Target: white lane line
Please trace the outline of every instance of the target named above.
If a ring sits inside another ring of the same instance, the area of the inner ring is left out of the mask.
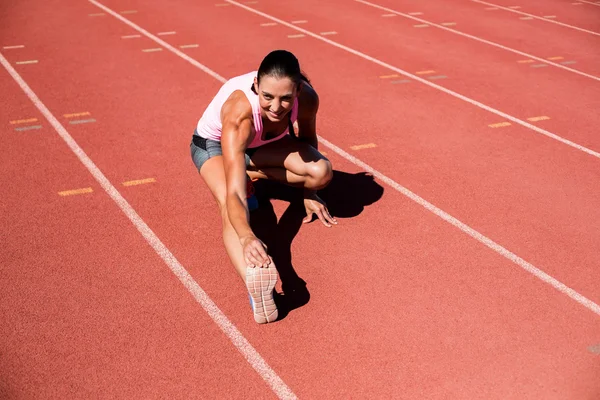
[[[158,32],[157,35],[160,36],[174,35],[177,33],[174,31],[168,31],[166,32]]]
[[[584,3],[589,4],[596,6],[600,6],[600,2],[594,2],[596,3],[589,1],[583,0],[579,0],[580,3]],[[574,4],[576,3],[571,3]]]
[[[516,255],[454,217],[440,209],[383,174],[368,165],[320,136],[318,136],[320,142],[347,160],[369,172],[396,190],[425,208],[444,220],[514,263],[541,280],[590,310],[594,313],[600,316],[600,306],[546,273]],[[268,15],[231,0],[224,0],[230,3],[258,14],[287,26],[291,26],[297,30],[302,31],[312,36],[318,36],[310,32],[292,25]],[[206,70],[210,71],[209,75],[223,83],[227,80],[197,61],[198,68],[206,72]],[[435,85],[427,81],[409,74],[408,75],[427,84]],[[279,389],[278,381],[270,386],[275,390]],[[286,391],[290,391],[281,380],[281,384]],[[220,311],[220,315],[232,326],[233,326]],[[207,303],[214,304],[205,294]],[[334,43],[336,43],[328,39],[320,38],[324,41]],[[93,3],[98,3],[94,0],[88,0]],[[512,121],[516,118],[508,116]],[[521,125],[524,121],[517,120]],[[246,340],[239,333],[241,339]],[[371,61],[376,60],[369,57]],[[530,126],[535,127],[535,126],[525,123]],[[283,394],[288,394],[285,390]],[[187,55],[181,54],[187,58]],[[402,71],[404,75],[408,74]],[[260,358],[263,363],[265,361]],[[280,380],[275,374],[276,378]]]
[[[422,22],[446,31],[474,40],[517,54],[530,58],[536,59],[541,62],[546,62],[556,67],[600,82],[600,77],[594,75],[588,74],[573,68],[567,67],[558,63],[548,62],[543,58],[539,57],[511,48],[479,37],[464,33],[455,29],[450,28],[416,17],[373,3],[365,0],[354,0],[360,3],[385,11],[411,19],[415,21]]]
[[[147,225],[72,138],[61,124],[50,112],[0,53],[0,61],[36,105],[90,172],[141,233],[149,244],[163,260],[213,320],[245,358],[250,365],[270,387],[277,396],[282,399],[296,399],[297,397],[228,318],[219,308]],[[164,41],[133,23],[112,10],[94,0],[89,0],[90,2],[167,49],[221,82],[226,82],[224,78]]]
[[[415,75],[363,53],[302,28],[293,25],[265,13],[246,6],[233,0],[225,0],[227,2],[281,24],[303,33],[369,61],[403,75],[462,100],[468,103],[502,117],[562,143],[600,159],[600,153],[590,149],[543,129],[482,103]],[[550,62],[542,59],[543,62],[550,63]],[[449,28],[442,27],[444,30]]]
[[[434,214],[457,228],[502,256],[511,261],[533,275],[556,289],[590,310],[594,313],[600,316],[600,306],[528,262],[518,256],[469,226],[432,204],[390,178],[345,151],[319,136],[318,140],[334,151],[339,155],[378,178],[402,194],[425,208]]]
[[[226,79],[217,74],[178,49],[172,46],[163,40],[140,27],[121,15],[94,0],[87,0],[91,3],[102,9],[111,15],[157,43],[190,63],[210,75],[219,80],[223,81]]]
[[[538,16],[509,8],[490,3],[480,0],[470,0],[477,3],[478,3],[496,7],[504,10],[528,16],[544,21],[552,23],[583,32],[588,33],[594,35],[600,36],[600,33],[564,23],[559,22],[554,20]]]

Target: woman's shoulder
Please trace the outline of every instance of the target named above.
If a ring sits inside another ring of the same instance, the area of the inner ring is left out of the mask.
[[[300,92],[298,98],[299,113],[302,115],[310,114],[314,114],[318,111],[319,103],[319,97],[315,89],[307,82],[303,81]]]
[[[221,117],[222,121],[226,120],[240,122],[245,119],[252,119],[253,115],[253,110],[250,101],[245,93],[241,90],[234,90],[229,96],[223,104],[221,111]]]

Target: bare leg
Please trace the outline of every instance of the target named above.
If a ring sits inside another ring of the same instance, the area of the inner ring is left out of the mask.
[[[222,156],[209,158],[201,168],[200,174],[208,186],[218,204],[221,213],[222,219],[223,239],[226,250],[236,270],[245,283],[246,265],[243,254],[241,245],[237,234],[231,224],[228,217],[225,204],[226,194],[226,183],[224,170]]]

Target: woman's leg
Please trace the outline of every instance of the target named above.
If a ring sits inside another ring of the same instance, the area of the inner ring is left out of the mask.
[[[237,234],[231,224],[227,214],[226,201],[226,192],[225,175],[223,163],[223,157],[219,155],[211,158],[204,162],[199,172],[211,191],[219,207],[221,213],[223,238],[226,250],[237,272],[244,282],[252,299],[254,318],[257,323],[274,322],[278,317],[278,311],[273,299],[273,291],[279,275],[273,262],[266,268],[248,268],[243,255],[242,247]]]
[[[318,190],[327,186],[333,177],[333,171],[330,161],[309,144],[295,139],[290,136],[286,136],[281,139],[261,147],[251,156],[249,175],[254,179],[258,178],[275,180],[293,186],[313,190]]]

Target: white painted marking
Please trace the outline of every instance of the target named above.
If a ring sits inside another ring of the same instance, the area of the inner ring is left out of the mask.
[[[574,64],[577,62],[575,61],[565,61],[563,62],[559,63],[563,65],[569,65]]]
[[[500,44],[452,29],[426,20],[408,15],[389,8],[385,7],[363,0],[354,0],[360,3],[385,11],[411,19],[419,22],[426,23],[437,28],[483,43],[517,54],[543,62],[547,61],[543,58],[534,56],[515,49],[510,48]],[[547,63],[556,67],[600,82],[600,77],[585,73],[576,69],[570,68],[563,65],[552,62]]]
[[[70,146],[102,186],[134,224],[150,244],[198,302],[226,335],[254,369],[271,388],[280,399],[297,399],[296,395],[292,391],[266,362],[236,327],[216,305],[179,262],[126,201],[71,137],[62,126],[0,54],[0,60],[18,81],[26,92],[63,138]],[[226,79],[202,64],[100,3],[95,0],[89,0],[90,2],[185,60],[224,84]]]
[[[23,45],[15,45],[13,46],[4,46],[3,49],[7,50],[14,49],[18,49],[26,47]]]
[[[350,154],[318,135],[319,141],[347,160],[369,172],[399,192],[417,203],[444,220],[488,247],[546,283],[550,285],[599,316],[600,314],[600,306],[577,292],[516,255],[467,225],[427,201]],[[270,19],[297,30],[302,31],[312,36],[357,55],[388,68],[393,68],[398,72],[412,77],[417,80],[434,87],[438,87],[445,92],[449,91],[432,83],[407,73],[373,58],[334,42],[329,39],[323,38],[301,28],[296,27],[281,20],[238,3],[231,0],[225,0],[237,6]],[[247,343],[246,339],[237,330],[208,297],[202,289],[198,286],[198,291],[202,294],[202,298],[207,303],[216,308],[222,317],[238,334],[241,340]],[[289,395],[295,397],[289,388],[269,369],[278,381],[271,383],[271,387],[275,389],[280,388],[283,390],[275,392],[279,395]],[[224,83],[226,79],[202,64],[195,62],[194,65],[198,64],[198,68],[206,72],[208,70],[207,74]],[[0,60],[6,69],[10,69],[11,75],[15,76],[26,86],[20,77],[8,63],[0,53]],[[494,110],[493,113],[499,113],[520,124],[524,123],[534,128],[534,126],[507,115]],[[104,9],[107,8],[93,0],[87,0]],[[174,54],[182,56],[187,60],[188,56],[183,53],[179,52]],[[46,110],[59,127],[60,125],[56,119]],[[252,349],[263,363],[265,362],[256,351]],[[479,106],[485,109],[491,108],[482,104]],[[128,25],[136,25],[124,19]],[[28,91],[37,99],[31,90],[27,87]],[[196,285],[195,281],[190,276],[190,280]],[[461,97],[464,101],[464,96],[458,95],[460,99]],[[156,41],[161,39],[155,38],[151,38]],[[139,31],[146,31],[138,27]],[[229,332],[223,328],[222,328],[227,334]],[[278,386],[280,380],[282,386]],[[117,13],[116,17],[121,18]],[[595,156],[600,157],[600,153]],[[252,347],[248,342],[248,347]],[[474,100],[467,99],[470,102]],[[236,341],[233,342],[238,346]],[[148,34],[149,37],[153,35]]]
[[[121,36],[122,39],[126,39],[139,38],[141,37],[141,35],[137,35],[137,34],[135,35],[129,35]]]
[[[37,130],[42,128],[42,125],[32,125],[34,126],[18,127],[14,129],[17,131],[22,131],[33,130]]]
[[[563,23],[549,19],[541,17],[536,16],[531,14],[501,6],[500,6],[480,0],[470,0],[477,3],[478,3],[496,7],[511,12],[529,16],[540,20],[552,23],[566,27],[572,29],[598,36],[600,36],[600,33],[598,32],[588,30],[575,26]]]
[[[323,138],[319,136],[319,141],[338,154],[354,164],[362,168],[404,195],[442,219],[486,246],[544,282],[550,285],[559,291],[585,307],[594,313],[600,316],[600,306],[546,273],[508,250],[484,235],[419,196],[390,178]]]
[[[190,63],[215,78],[221,80],[225,79],[187,55],[158,37],[150,33],[102,4],[94,0],[87,0],[91,3],[102,9],[113,16],[134,29],[162,46]]]
[[[185,45],[180,45],[179,47],[183,49],[188,48],[195,48],[199,47],[199,44],[189,44]]]
[[[174,31],[168,31],[166,32],[160,32],[156,34],[159,36],[165,36],[170,35],[174,35],[177,33]]]
[[[338,33],[335,31],[328,31],[324,32],[320,32],[321,35],[326,36],[331,35],[335,35]]]
[[[20,65],[33,64],[37,64],[38,62],[38,60],[29,60],[25,61],[19,61],[14,64]]]
[[[323,37],[305,29],[295,26],[263,12],[251,8],[232,0],[225,0],[227,2],[283,25],[329,44],[364,59],[425,84],[466,102],[475,106],[512,121],[527,128],[579,150],[600,159],[600,153],[590,149],[543,129],[484,104],[480,102],[436,84],[432,82],[410,73],[378,59],[327,38]],[[443,27],[440,26],[441,29],[452,29]],[[365,2],[362,0],[355,0],[361,2]],[[549,62],[542,59],[543,62]]]
[[[590,1],[582,0],[580,0],[580,3],[571,3],[574,5],[578,5],[582,3],[584,3],[596,6],[600,6],[600,2],[595,2],[595,3]]]

